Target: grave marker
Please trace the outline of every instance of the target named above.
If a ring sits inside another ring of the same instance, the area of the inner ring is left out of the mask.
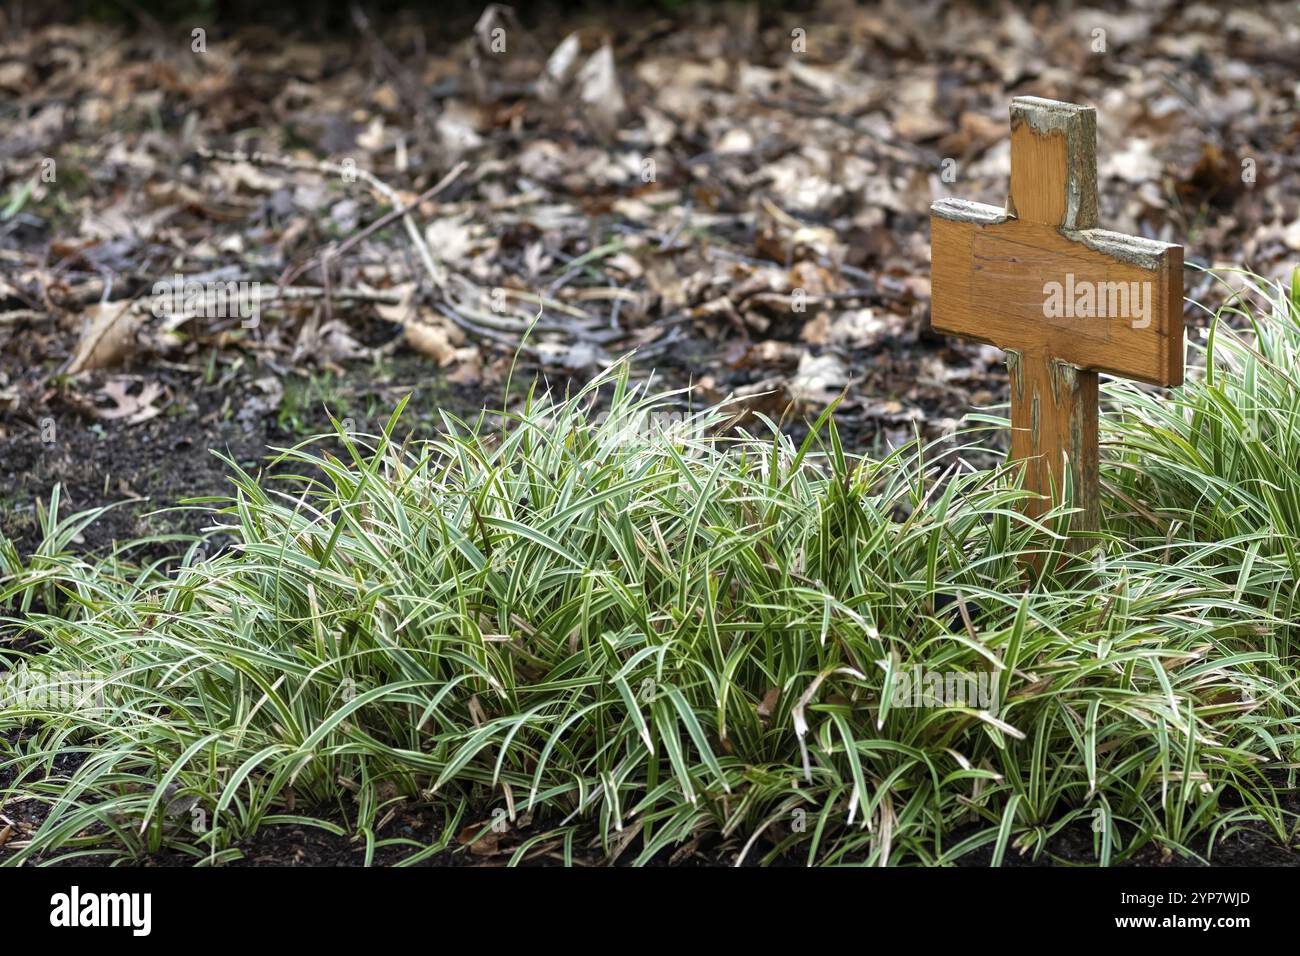
[[[1099,523],[1097,418],[1099,371],[1166,387],[1183,381],[1182,246],[1097,229],[1096,113],[1093,108],[1033,97],[1017,97],[1011,103],[1011,182],[1006,208],[951,198],[932,203],[932,328],[994,345],[1006,351],[1011,384],[1011,459],[1025,462],[1024,486],[1038,494],[1025,508],[1034,518],[1066,499],[1083,510],[1072,520],[1075,528],[1095,531]]]

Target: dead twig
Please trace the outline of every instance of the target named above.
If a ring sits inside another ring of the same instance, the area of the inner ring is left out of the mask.
[[[318,160],[307,161],[257,152],[251,153],[215,150],[200,146],[197,151],[202,158],[234,163],[242,163],[316,173],[322,175],[337,175],[344,178],[354,177],[363,181],[392,208],[399,209],[404,205],[396,191],[372,173],[359,167],[345,167],[337,163]],[[410,214],[409,210],[400,215],[409,239],[416,250],[435,290],[441,291],[445,287],[447,276],[444,266],[435,258]]]
[[[305,262],[287,271],[277,283],[282,286],[290,285],[294,280],[318,264],[325,255],[335,258],[344,254],[360,242],[411,212],[424,203],[436,197],[455,181],[468,166],[467,162],[461,161],[438,182],[412,201],[397,208],[392,209],[336,246],[333,245]]]

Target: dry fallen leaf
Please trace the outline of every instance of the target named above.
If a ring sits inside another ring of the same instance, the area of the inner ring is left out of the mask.
[[[141,318],[132,310],[130,301],[101,303],[94,307],[91,321],[80,341],[76,354],[68,368],[68,374],[73,375],[83,371],[113,366],[122,360],[131,350],[134,343],[134,334]]]
[[[483,139],[477,129],[479,118],[476,110],[455,100],[448,100],[435,123],[435,127],[449,161],[483,145]]]
[[[431,249],[436,250],[439,258],[444,262],[454,265],[466,260],[474,242],[474,228],[468,224],[469,215],[455,217],[442,217],[430,222],[425,230],[425,240]]]
[[[823,354],[815,357],[806,353],[801,359],[797,370],[786,386],[790,397],[799,405],[811,408],[824,408],[839,396],[849,381],[848,369],[843,361],[833,354]]]
[[[350,334],[349,328],[337,319],[326,323],[317,330],[313,355],[322,363],[337,364],[364,357],[369,351]]]
[[[404,330],[407,343],[417,351],[435,360],[439,366],[444,366],[476,357],[478,353],[474,346],[457,347],[455,343],[460,337],[457,330],[436,320],[432,321],[415,320],[405,323]]]
[[[228,194],[238,194],[243,186],[252,193],[271,193],[281,187],[281,179],[247,162],[219,164],[212,168]]]
[[[432,358],[440,365],[448,364],[453,360],[455,352],[445,328],[420,322],[409,322],[404,327],[406,340],[414,349]]]
[[[283,401],[284,387],[280,380],[272,375],[258,377],[252,383],[256,391],[250,389],[235,418],[246,428],[251,428],[256,420],[279,409]]]
[[[535,347],[539,358],[547,367],[562,368],[571,372],[591,372],[609,363],[611,359],[599,346],[585,342],[576,342],[571,344],[544,341],[537,343]]]
[[[557,102],[573,74],[581,48],[579,32],[574,32],[566,36],[551,54],[538,81],[538,96],[546,102]]]
[[[395,323],[404,323],[411,315],[412,303],[416,289],[416,282],[405,282],[389,290],[399,296],[399,302],[390,304],[378,302],[374,304],[375,310],[384,320]]]
[[[124,378],[112,379],[97,393],[112,402],[112,407],[106,408],[92,406],[92,413],[98,418],[105,420],[122,420],[129,425],[139,424],[159,415],[165,406],[159,407],[153,403],[164,395],[164,389],[157,382],[145,382],[138,395],[133,395],[128,392],[132,380]]]
[[[1300,218],[1292,223],[1284,230],[1282,238],[1284,243],[1290,248],[1294,250],[1300,251]]]
[[[476,386],[483,380],[483,371],[480,354],[477,349],[472,349],[474,354],[459,362],[456,367],[445,375],[445,380],[450,383],[466,386]]]
[[[611,133],[617,128],[618,120],[626,105],[619,82],[612,48],[606,43],[583,66],[577,77],[579,97],[585,109],[584,114],[600,132]]]
[[[457,840],[462,846],[467,845],[471,854],[478,856],[493,856],[500,852],[500,834],[489,828],[479,836],[479,831],[484,829],[482,824],[471,824],[464,827],[457,833]]]
[[[1123,149],[1107,153],[1101,164],[1101,176],[1106,177],[1115,177],[1132,184],[1138,184],[1159,179],[1162,169],[1162,163],[1153,154],[1153,143],[1147,139],[1134,137],[1129,139]]]

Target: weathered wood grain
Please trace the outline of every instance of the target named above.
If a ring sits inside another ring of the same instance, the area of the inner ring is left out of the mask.
[[[1106,252],[1111,234],[1098,229],[1067,235],[1051,227],[1012,220],[990,223],[957,220],[936,209],[932,213],[932,328],[1009,349],[1039,349],[1075,366],[1163,386],[1177,386],[1183,381],[1182,247],[1149,240],[1129,244],[1136,255],[1148,257],[1147,263],[1121,260]],[[1121,316],[1045,316],[1046,285],[1058,281],[1064,290],[1072,275],[1075,288],[1086,282],[1107,296],[1107,312],[1112,301],[1123,299]],[[1147,316],[1137,314],[1132,302],[1135,285],[1140,295],[1146,296]]]
[[[1012,458],[1025,462],[1025,485],[1042,497],[1028,506],[1029,514],[1039,516],[1054,502],[1068,501],[1083,510],[1074,525],[1088,530],[1098,527],[1097,375],[1102,372],[1167,387],[1183,382],[1182,247],[1097,228],[1096,115],[1092,108],[1021,96],[1011,106],[1011,181],[1006,209],[950,198],[932,204],[932,327],[937,330],[992,344],[1007,351],[1011,382]]]

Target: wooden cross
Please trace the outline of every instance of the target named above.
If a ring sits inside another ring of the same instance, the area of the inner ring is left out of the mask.
[[[1039,495],[1028,502],[1026,511],[1036,518],[1056,503],[1068,502],[1081,509],[1072,526],[1081,530],[1098,529],[1098,372],[1104,372],[1161,386],[1177,386],[1183,381],[1182,250],[1181,246],[1097,229],[1096,113],[1093,108],[1033,97],[1017,97],[1011,103],[1011,180],[1006,209],[952,198],[932,203],[932,325],[934,329],[995,345],[1006,351],[1011,384],[1011,458],[1025,463],[1024,486]]]

